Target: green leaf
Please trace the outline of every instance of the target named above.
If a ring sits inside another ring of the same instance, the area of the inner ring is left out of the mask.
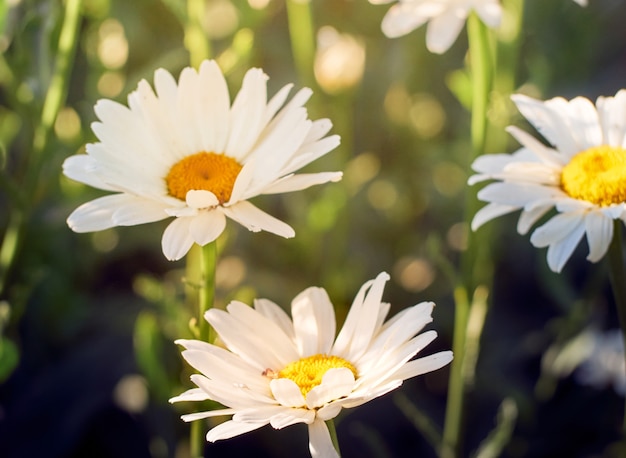
[[[16,345],[10,340],[5,337],[0,337],[0,382],[2,382],[9,377],[17,366],[19,359],[19,351]]]

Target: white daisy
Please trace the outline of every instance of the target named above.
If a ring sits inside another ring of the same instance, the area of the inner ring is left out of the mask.
[[[155,72],[154,83],[156,94],[144,79],[128,97],[128,107],[110,100],[99,100],[94,109],[100,121],[91,126],[100,142],[87,145],[87,154],[68,157],[63,166],[65,176],[97,188],[116,193],[83,204],[68,217],[68,225],[76,232],[98,231],[112,227],[134,225],[176,217],[163,233],[162,246],[165,256],[171,260],[181,259],[195,243],[204,245],[216,239],[223,232],[227,216],[253,231],[265,230],[285,237],[292,237],[295,233],[290,226],[264,212],[248,201],[253,196],[294,191],[341,178],[341,172],[294,174],[297,170],[329,152],[340,143],[337,135],[325,137],[332,125],[328,119],[310,121],[303,105],[313,92],[303,88],[283,107],[292,85],[284,86],[271,100],[267,100],[267,76],[259,69],[249,70],[232,105],[224,76],[215,61],[204,61],[198,70],[184,68],[177,83],[171,74],[161,68]]]
[[[426,44],[429,51],[440,54],[446,52],[454,42],[460,33],[467,18],[471,11],[475,11],[480,18],[488,27],[495,28],[499,26],[502,14],[502,9],[498,0],[399,0],[399,2],[393,5],[382,20],[382,31],[389,39],[405,35],[429,21],[426,34]],[[392,2],[394,0],[368,0],[373,4],[383,4]]]
[[[255,300],[254,309],[240,302],[231,302],[226,311],[211,309],[204,316],[217,332],[226,349],[197,340],[178,340],[184,348],[183,356],[199,373],[190,378],[198,386],[169,401],[194,401],[210,399],[222,404],[227,408],[182,416],[185,421],[228,415],[231,419],[211,429],[206,438],[212,442],[246,433],[268,424],[278,429],[297,423],[308,424],[310,453],[315,457],[337,457],[325,421],[336,417],[342,409],[356,407],[399,387],[405,379],[438,369],[452,361],[450,350],[409,361],[437,336],[433,330],[416,335],[430,321],[434,303],[424,302],[404,310],[384,323],[390,305],[381,301],[384,286],[389,276],[382,272],[377,278],[364,284],[355,298],[342,329],[335,339],[336,321],[333,307],[324,289],[312,287],[299,294],[292,302],[291,319],[279,306],[266,299]]]
[[[547,258],[549,266],[555,273],[560,271],[585,234],[589,247],[588,261],[596,262],[604,256],[613,237],[613,220],[620,219],[626,221],[626,90],[621,90],[613,97],[599,97],[595,106],[586,98],[578,97],[568,101],[562,98],[556,98],[543,102],[519,94],[512,97],[519,110],[554,147],[548,147],[520,129],[509,126],[508,131],[524,147],[512,154],[483,155],[474,162],[473,167],[479,174],[470,177],[469,184],[489,179],[499,180],[478,191],[478,199],[489,203],[475,215],[472,224],[474,230],[486,222],[501,215],[521,209],[517,230],[523,235],[543,216],[554,207],[558,213],[532,232],[530,241],[536,247],[548,247]]]

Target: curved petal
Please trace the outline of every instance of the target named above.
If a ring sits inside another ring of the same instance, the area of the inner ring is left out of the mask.
[[[609,217],[600,211],[594,211],[587,213],[585,219],[585,231],[587,240],[589,247],[589,253],[586,259],[592,262],[597,262],[604,257],[613,238],[613,219]]]
[[[393,5],[389,10],[383,19],[381,26],[383,33],[389,38],[396,38],[405,35],[419,27],[428,21],[429,17],[430,16],[418,14],[415,10],[414,6],[408,3],[404,3],[400,2]]]
[[[309,448],[312,458],[339,458],[339,455],[333,446],[329,430],[324,421],[320,419],[316,419],[314,422],[308,425],[309,441]]]
[[[162,250],[167,259],[173,261],[178,260],[185,256],[194,243],[194,241],[190,234],[190,227],[191,223],[195,217],[180,217],[174,219],[165,230],[162,239]]]
[[[355,303],[351,307],[345,322],[335,342],[333,349],[333,354],[340,355],[349,361],[356,361],[366,350],[371,341],[376,324],[378,321],[378,313],[381,306],[381,300],[385,284],[390,278],[386,272],[382,272],[377,276],[363,300]],[[363,287],[360,293],[363,292]]]
[[[98,198],[83,204],[71,213],[67,220],[67,224],[73,231],[81,233],[86,232],[98,231],[121,225],[125,226],[134,225],[157,221],[168,217],[162,204],[151,201],[144,198],[126,194],[115,194]]]
[[[260,192],[263,194],[273,194],[284,193],[302,190],[312,186],[329,182],[336,182],[340,181],[343,175],[343,172],[321,172],[323,173],[300,174],[294,175],[290,175],[274,182]]]
[[[86,154],[79,154],[66,158],[63,164],[63,171],[64,175],[71,179],[96,188],[109,191],[118,191],[120,190],[108,184],[99,177],[96,172],[98,167],[98,161]]]
[[[266,213],[247,201],[241,201],[234,205],[227,207],[221,207],[221,211],[228,217],[238,222],[251,231],[256,232],[263,230],[282,236],[286,238],[291,238],[296,234],[290,226]]]
[[[457,38],[463,27],[468,14],[468,10],[452,7],[443,13],[431,19],[427,27],[426,42],[428,50],[434,53],[441,54],[446,52],[452,45]]]
[[[355,377],[351,370],[347,368],[334,368],[328,370],[323,376],[321,384],[311,389],[306,397],[306,404],[309,409],[313,409],[318,408],[332,401],[349,395],[353,390],[355,382]]]
[[[201,210],[195,217],[191,218],[191,222],[189,226],[189,233],[191,237],[198,245],[203,246],[215,240],[224,231],[226,224],[226,219],[223,213],[218,210]]]
[[[239,422],[231,420],[225,422],[211,429],[206,436],[206,440],[210,442],[214,442],[218,440],[226,439],[241,435],[254,430],[261,428],[269,423],[269,418],[267,421],[254,423],[250,422]]]
[[[336,325],[334,310],[333,306],[327,293],[323,288],[311,287],[299,294],[292,302],[292,316],[295,333],[295,339],[299,349],[301,357],[309,356],[320,353],[327,354],[331,349],[335,335]]]
[[[284,378],[279,378],[270,381],[270,388],[275,399],[282,405],[288,407],[303,407],[305,404],[305,400],[300,389],[294,381]]]

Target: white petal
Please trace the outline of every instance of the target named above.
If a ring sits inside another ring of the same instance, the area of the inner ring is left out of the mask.
[[[93,158],[85,154],[81,154],[69,157],[63,162],[63,171],[64,175],[71,179],[99,189],[110,191],[119,191],[119,190],[103,181],[97,174],[98,162]]]
[[[464,11],[457,7],[452,7],[443,13],[431,19],[427,27],[426,42],[428,50],[434,53],[441,54],[447,51],[452,45],[458,36],[464,25],[467,15],[467,10]]]
[[[184,401],[201,401],[210,399],[210,397],[202,390],[198,388],[194,388],[186,391],[177,396],[175,396],[169,399],[168,402],[172,403]]]
[[[189,207],[197,209],[210,208],[214,207],[219,205],[219,201],[213,192],[205,190],[189,190],[186,195],[186,203]]]
[[[352,391],[354,387],[355,381],[354,375],[350,369],[346,368],[334,368],[328,370],[323,376],[321,384],[311,389],[307,395],[306,402],[308,409],[314,409],[320,407],[332,401],[349,395]]]
[[[264,116],[267,100],[267,76],[259,69],[254,68],[247,71],[244,77],[241,88],[236,97],[231,108],[229,141],[226,147],[227,154],[240,162],[244,162],[246,156],[258,138],[264,122]]]
[[[339,414],[343,407],[341,403],[336,402],[332,402],[325,405],[317,410],[316,417],[322,420],[326,421],[335,418]]]
[[[336,327],[334,309],[326,291],[322,288],[312,287],[307,289],[294,298],[291,309],[296,340],[301,356],[309,356],[320,353],[327,354],[331,349],[335,335]]]
[[[231,415],[237,411],[234,409],[218,409],[220,410],[215,410],[188,414],[181,416],[181,419],[186,422],[189,422],[207,418],[210,418],[218,416]]]
[[[471,229],[475,231],[487,222],[498,217],[512,212],[519,209],[519,207],[490,203],[477,211],[472,220],[471,225]]]
[[[488,27],[492,28],[496,28],[500,25],[502,14],[502,9],[500,5],[497,0],[492,1],[482,1],[473,6],[480,18]]]
[[[269,423],[269,418],[266,422],[251,423],[237,422],[230,420],[220,424],[209,431],[206,436],[207,441],[212,442],[219,440],[226,439],[241,435],[254,430],[261,428]]]
[[[302,190],[312,186],[329,182],[336,182],[340,181],[343,175],[343,172],[325,172],[321,173],[301,174],[287,176],[273,183],[264,189],[263,189],[262,194],[273,194],[284,193]]]
[[[582,211],[575,213],[561,213],[556,215],[544,224],[536,229],[531,236],[531,243],[536,247],[544,247],[568,237],[573,232],[579,230],[584,229]]]
[[[254,299],[254,308],[265,317],[271,320],[275,324],[280,327],[283,332],[291,339],[295,340],[295,335],[292,322],[286,312],[278,305],[266,299]]]
[[[223,153],[226,148],[226,143],[228,138],[229,126],[229,121],[230,101],[228,89],[225,79],[219,67],[215,61],[203,61],[199,70],[199,103],[200,107],[199,124],[199,128],[202,134],[202,144],[207,152]]]
[[[298,386],[292,380],[285,378],[279,378],[270,381],[270,388],[275,399],[282,405],[288,407],[301,407],[305,405],[305,400]]]
[[[299,423],[311,424],[315,420],[316,414],[314,411],[303,409],[289,409],[289,412],[280,413],[272,416],[270,420],[270,425],[276,429],[280,429]]]
[[[585,228],[586,236],[589,247],[589,254],[586,259],[592,262],[596,262],[603,258],[607,251],[613,237],[613,220],[600,211],[594,211],[587,213],[585,219]]]
[[[139,197],[126,194],[115,194],[98,198],[79,206],[67,219],[68,226],[73,230],[80,233],[104,230],[119,225],[134,225],[157,221],[168,217],[162,205]]]
[[[552,271],[559,273],[577,246],[584,234],[584,225],[579,225],[565,238],[550,245],[548,249],[547,258],[548,265]]]
[[[282,236],[286,238],[291,238],[296,234],[290,226],[266,213],[247,201],[241,201],[234,205],[227,207],[223,207],[222,210],[228,217],[238,222],[251,231],[256,232],[263,230]]]
[[[533,224],[549,211],[553,206],[552,201],[547,205],[540,205],[536,206],[531,209],[525,209],[522,211],[518,220],[517,229],[518,233],[522,235],[526,234]]]
[[[424,24],[429,18],[427,15],[421,15],[414,11],[414,7],[408,3],[404,3],[400,2],[393,5],[389,10],[383,19],[381,26],[383,32],[387,37],[392,38],[403,36]]]
[[[341,355],[350,361],[355,361],[365,352],[372,338],[377,321],[379,310],[381,306],[381,300],[386,281],[390,278],[387,273],[383,272],[377,276],[367,294],[362,301],[356,299],[351,308],[342,329],[337,337],[333,350],[333,354]],[[364,288],[362,288],[357,298],[364,292]]]
[[[451,362],[453,358],[453,355],[451,351],[444,351],[438,353],[414,360],[406,363],[397,371],[393,375],[394,378],[405,380],[420,375],[437,370]]]
[[[162,239],[162,249],[164,254],[168,260],[178,260],[185,256],[194,243],[194,241],[190,234],[189,228],[194,217],[181,217],[173,220],[165,230]]]
[[[218,236],[224,231],[226,223],[226,219],[223,213],[218,210],[201,210],[196,217],[191,218],[191,222],[189,226],[189,233],[191,237],[198,245],[203,246],[217,239]]]
[[[339,458],[339,455],[333,446],[329,431],[324,421],[320,419],[316,419],[313,423],[308,425],[309,439],[309,448],[312,458]]]

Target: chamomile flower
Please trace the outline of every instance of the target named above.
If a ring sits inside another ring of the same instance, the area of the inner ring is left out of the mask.
[[[431,314],[434,304],[425,302],[406,309],[384,322],[391,305],[381,302],[385,282],[390,278],[386,273],[380,273],[377,278],[364,284],[355,299],[339,334],[335,337],[336,321],[333,307],[324,289],[312,287],[299,294],[291,303],[291,318],[277,305],[266,299],[255,300],[253,308],[239,302],[229,304],[226,311],[213,309],[206,312],[205,318],[213,326],[226,348],[195,340],[177,340],[185,349],[181,355],[199,372],[190,378],[198,386],[170,400],[172,402],[184,401],[215,400],[226,407],[222,409],[183,415],[185,421],[221,416],[233,416],[229,420],[211,429],[206,436],[211,442],[236,436],[269,425],[277,429],[300,423],[308,424],[310,453],[315,457],[337,457],[325,421],[335,418],[342,409],[356,407],[399,387],[403,380],[438,369],[452,361],[452,352],[446,351],[417,359],[410,360],[437,336],[433,330],[418,334],[426,324],[432,321]]]
[[[562,98],[554,98],[545,102],[521,95],[512,97],[520,112],[537,128],[553,147],[545,145],[527,133],[515,127],[509,127],[508,131],[523,147],[511,155],[503,154],[483,155],[474,162],[473,167],[478,174],[470,177],[469,184],[485,180],[498,180],[479,190],[478,199],[489,203],[475,214],[471,227],[475,230],[487,221],[514,211],[522,210],[516,230],[523,235],[541,218],[555,207],[557,213],[532,232],[530,240],[535,247],[548,247],[547,258],[549,268],[559,273],[584,235],[589,247],[588,261],[597,262],[605,255],[613,236],[613,220],[626,221],[626,90],[621,90],[613,97],[599,97],[595,105],[586,98],[578,97],[568,101]]]
[[[474,11],[489,28],[498,28],[502,14],[502,9],[498,0],[401,0],[391,7],[383,19],[382,24],[382,31],[389,39],[405,35],[428,22],[426,34],[426,47],[431,52],[441,54],[447,51],[452,45],[460,33],[469,14]],[[389,3],[394,0],[368,0],[373,4],[380,4]]]
[[[254,196],[295,191],[341,178],[341,172],[298,174],[293,173],[329,152],[339,144],[338,135],[326,136],[332,124],[328,119],[310,121],[304,105],[313,92],[303,88],[285,105],[291,85],[284,86],[272,99],[267,100],[267,76],[259,69],[251,69],[246,73],[240,90],[232,104],[224,76],[215,61],[204,61],[198,71],[188,67],[182,70],[178,84],[171,74],[160,68],[154,74],[154,91],[144,79],[128,97],[128,107],[110,100],[100,100],[94,108],[99,121],[91,126],[99,142],[87,145],[85,154],[67,158],[63,167],[65,175],[75,180],[115,194],[104,196],[81,205],[68,217],[68,224],[75,232],[93,232],[116,226],[136,225],[175,217],[163,233],[162,250],[169,260],[181,259],[194,243],[204,245],[216,239],[224,230],[227,216],[253,231],[265,230],[288,238],[295,234],[290,226],[264,212],[249,201]]]

